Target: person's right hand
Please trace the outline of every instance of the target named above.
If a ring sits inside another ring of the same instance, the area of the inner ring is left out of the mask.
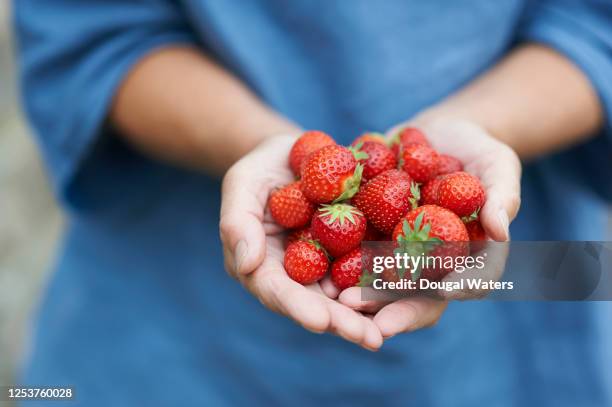
[[[319,333],[330,332],[370,350],[376,350],[381,347],[383,340],[379,329],[371,318],[336,301],[338,293],[329,278],[308,286],[303,286],[289,278],[283,266],[284,251],[282,230],[272,222],[266,209],[269,194],[274,188],[286,185],[295,179],[289,168],[287,156],[296,137],[288,135],[269,138],[235,164],[227,173],[223,181],[220,231],[223,244],[226,270],[268,308],[292,319],[309,331]]]

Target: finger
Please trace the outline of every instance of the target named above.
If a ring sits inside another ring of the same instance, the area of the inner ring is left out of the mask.
[[[247,156],[234,165],[228,172],[224,178],[222,191],[223,197],[221,211],[220,229],[223,243],[227,246],[234,257],[235,268],[239,274],[246,274],[252,272],[261,264],[265,255],[265,235],[266,231],[262,225],[264,218],[264,211],[271,188],[287,184],[294,179],[286,163],[286,159],[279,157],[286,157],[294,141],[292,136],[281,136],[268,139]]]
[[[229,254],[233,259],[235,273],[243,274],[251,272],[262,262],[265,255],[265,231],[262,223],[265,198],[261,193],[263,186],[256,173],[249,173],[248,166],[239,163],[228,172],[223,181],[222,193],[223,197],[220,218],[220,233],[224,246],[228,248]]]
[[[359,345],[369,350],[376,351],[382,344],[382,336],[374,323],[367,317],[344,306],[330,299],[327,303],[330,314],[330,324],[328,328],[330,332]],[[307,288],[321,295],[325,295],[322,286],[323,284],[317,283],[307,286]],[[329,284],[333,285],[329,279]],[[337,288],[332,288],[337,292]]]
[[[331,332],[351,342],[372,350],[378,349],[382,344],[382,336],[375,325],[371,321],[354,311],[326,297],[295,282],[287,277],[280,277],[269,278],[267,283],[255,290],[256,295],[271,309],[292,319],[306,329],[316,333]],[[257,272],[245,278],[257,278]]]
[[[337,334],[345,339],[358,344],[363,344],[366,339],[373,336],[367,334],[366,321],[361,315],[338,303],[326,297],[318,284],[313,284],[307,287],[302,286],[288,277],[282,265],[282,243],[279,238],[268,237],[268,255],[262,265],[253,273],[240,277],[245,287],[270,309],[291,318],[296,322],[311,331],[321,333],[327,331]]]
[[[263,221],[263,225],[266,235],[276,234],[281,233],[288,230],[277,224],[272,217],[268,206],[266,205],[264,213]]]
[[[486,202],[480,212],[481,222],[487,234],[497,241],[509,241],[509,224],[515,218],[520,206],[520,185],[521,167],[517,156],[511,149],[504,146],[483,163],[478,163],[476,170],[486,192]]]
[[[271,310],[293,319],[297,323],[311,332],[322,333],[328,330],[330,326],[330,313],[324,297],[291,280],[288,276],[277,273],[274,269],[266,269],[267,265],[265,262],[258,270],[246,276],[242,276],[245,287]]]
[[[331,317],[330,324],[330,331],[347,340],[363,347],[369,350],[375,351],[379,349],[383,341],[382,335],[377,327],[372,320],[335,301],[328,299],[328,303]]]
[[[327,302],[331,317],[329,329],[334,333],[353,343],[360,344],[364,341],[365,333],[365,319],[356,312],[332,300],[327,301]]]
[[[334,301],[328,302],[331,317],[329,330],[333,333],[372,351],[377,351],[382,345],[383,340],[378,328],[373,322],[371,317],[353,311],[342,305],[338,308],[338,303]],[[325,295],[331,299],[336,298],[339,291],[333,284],[330,277],[326,276],[321,282],[310,285],[308,288],[322,295]]]
[[[230,276],[235,279],[237,279],[234,262],[234,258],[232,253],[230,253],[229,249],[225,247],[223,247],[224,261],[224,265],[225,269]]]
[[[328,297],[332,299],[337,299],[340,292],[340,291],[333,283],[330,276],[326,276],[323,280],[320,281],[320,286],[323,293]]]
[[[351,287],[341,292],[338,298],[339,302],[356,311],[368,313],[375,313],[394,300],[386,299],[385,300],[384,295],[380,295],[380,292],[369,287]]]
[[[486,257],[483,268],[474,267],[466,270],[461,273],[454,271],[447,275],[443,280],[445,283],[460,282],[467,278],[475,280],[481,279],[484,281],[500,281],[504,272],[509,250],[509,246],[505,244],[499,244],[491,243],[486,246]],[[436,290],[439,297],[448,300],[480,299],[485,297],[494,290],[487,288],[469,288],[469,284],[459,284],[464,287],[463,289],[446,290],[442,289]]]
[[[366,327],[366,331],[362,345],[365,348],[372,351],[378,351],[383,344],[384,340],[382,335],[377,325],[375,324],[371,315],[362,315]]]
[[[390,337],[399,333],[411,331],[434,325],[440,318],[447,305],[448,302],[426,297],[413,297],[399,300],[388,305],[382,309],[375,315],[374,320],[384,338]]]
[[[266,221],[263,222],[263,228],[266,236],[267,235],[272,235],[279,234],[286,231],[286,229],[275,223],[271,223]]]

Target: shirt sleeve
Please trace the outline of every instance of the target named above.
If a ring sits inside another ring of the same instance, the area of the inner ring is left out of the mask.
[[[593,140],[571,151],[569,159],[576,164],[576,172],[581,175],[581,181],[608,200],[612,199],[612,126],[612,0],[536,0],[530,2],[527,8],[519,30],[519,40],[541,43],[551,47],[566,56],[587,76],[599,97],[605,117],[604,127],[601,134]]]
[[[119,0],[54,0],[50,1],[20,0],[13,3],[13,13],[21,87],[25,111],[36,135],[51,174],[51,179],[60,196],[64,194],[102,130],[112,98],[118,86],[132,66],[146,54],[157,48],[173,44],[190,44],[196,41],[176,1],[164,0],[123,1]]]

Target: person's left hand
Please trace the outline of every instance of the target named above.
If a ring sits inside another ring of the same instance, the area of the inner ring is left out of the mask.
[[[495,241],[509,241],[509,224],[517,214],[520,204],[520,187],[521,165],[516,153],[509,147],[497,140],[481,127],[472,122],[455,119],[417,119],[396,126],[387,132],[388,137],[395,134],[403,127],[417,127],[424,132],[433,148],[442,153],[454,156],[461,160],[466,171],[479,177],[485,189],[487,200],[480,212],[480,220],[487,234]],[[352,287],[339,294],[340,302],[356,310],[366,313],[374,314],[373,320],[379,328],[384,338],[388,338],[402,332],[406,332],[433,325],[439,320],[447,306],[447,301],[428,297],[418,296],[406,298],[393,302],[383,301],[362,301],[361,287]],[[497,266],[502,268],[492,272],[501,274],[503,266],[503,261]]]

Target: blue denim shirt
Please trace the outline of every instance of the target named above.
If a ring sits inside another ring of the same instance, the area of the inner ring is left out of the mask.
[[[322,129],[345,143],[364,130],[382,130],[408,118],[471,81],[523,41],[538,41],[559,50],[581,68],[598,92],[607,118],[612,116],[612,3],[606,0],[474,0],[462,2],[402,0],[252,0],[48,1],[18,0],[13,5],[25,109],[37,135],[56,190],[68,213],[68,231],[38,316],[33,343],[22,378],[26,384],[73,384],[77,389],[77,406],[296,404],[458,406],[568,405],[606,405],[612,403],[611,306],[600,303],[453,303],[435,328],[393,338],[375,355],[329,335],[316,336],[265,309],[223,272],[221,245],[218,238],[219,180],[155,162],[128,147],[104,120],[116,88],[134,63],[152,50],[172,44],[189,44],[198,47],[240,78],[270,106],[306,128]],[[602,133],[589,142],[526,165],[523,180],[523,208],[510,229],[514,240],[604,240],[606,200],[612,199],[612,135],[608,121]]]

